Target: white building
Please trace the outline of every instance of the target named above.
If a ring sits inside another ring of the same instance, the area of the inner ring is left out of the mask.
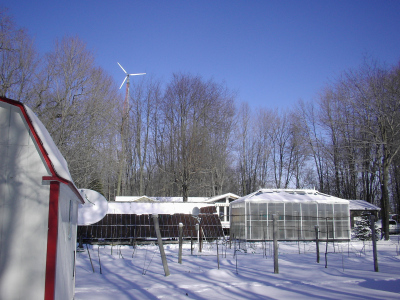
[[[222,195],[216,196],[209,199],[205,200],[205,203],[214,203],[216,207],[217,211],[217,214],[220,216],[221,220],[221,224],[225,231],[229,231],[226,233],[229,233],[230,224],[229,213],[229,206],[231,202],[236,200],[240,198],[239,196],[231,193],[227,193]]]
[[[66,162],[43,125],[28,107],[19,102],[0,97],[0,299],[5,300],[24,299],[28,300],[73,299],[74,295],[75,277],[74,267],[76,243],[77,212],[78,204],[85,202],[72,181]]]

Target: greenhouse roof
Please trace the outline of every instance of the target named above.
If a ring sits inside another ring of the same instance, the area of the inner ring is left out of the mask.
[[[378,211],[382,209],[366,201],[362,200],[350,200],[349,203],[349,209],[352,210],[362,210],[360,211],[369,210]]]
[[[253,193],[238,199],[231,203],[246,202],[302,202],[306,201],[313,202],[330,202],[341,203],[345,204],[350,202],[344,199],[339,198],[318,192],[317,190],[293,189],[261,189]]]

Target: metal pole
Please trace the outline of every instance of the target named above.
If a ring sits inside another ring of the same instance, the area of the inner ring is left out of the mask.
[[[273,234],[274,252],[274,273],[277,274],[279,273],[278,258],[278,240],[277,242],[278,236],[277,220],[277,216],[275,213],[273,216]]]
[[[157,238],[159,247],[162,260],[162,263],[164,268],[165,276],[169,276],[170,274],[166,258],[165,252],[163,246],[159,225],[158,218],[158,214],[154,214],[152,215]]]
[[[182,242],[183,228],[183,224],[181,223],[179,223],[179,248],[178,263],[182,264]]]

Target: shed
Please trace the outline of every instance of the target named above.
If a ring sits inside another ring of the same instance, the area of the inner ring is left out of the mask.
[[[228,194],[219,195],[206,200],[205,202],[208,203],[214,203],[217,209],[217,213],[220,217],[221,219],[221,223],[223,227],[227,232],[229,235],[229,225],[230,227],[229,218],[229,205],[231,202],[240,198],[238,195],[231,193],[226,193]]]
[[[273,240],[273,215],[277,215],[278,237],[279,240],[315,240],[315,226],[319,226],[320,238],[327,238],[337,240],[350,240],[349,201],[321,193],[315,190],[297,190],[269,189],[261,189],[257,191],[230,203],[231,224],[230,228],[231,232],[231,237],[250,241],[265,240]]]
[[[351,221],[351,228],[353,228],[357,221],[360,221],[362,216],[366,214],[368,215],[371,214],[375,216],[377,221],[378,219],[378,214],[380,211],[382,209],[374,205],[373,204],[363,200],[349,200],[350,219]]]
[[[75,263],[77,212],[78,204],[85,202],[72,181],[67,164],[44,126],[31,110],[25,105],[20,102],[0,97],[0,246],[0,299],[66,299],[70,300],[74,298],[75,275],[74,269]]]

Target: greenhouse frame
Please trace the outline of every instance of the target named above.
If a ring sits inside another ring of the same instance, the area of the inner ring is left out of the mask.
[[[349,201],[321,193],[315,190],[293,190],[271,189],[261,189],[253,193],[230,203],[230,208],[231,222],[230,226],[231,232],[231,238],[249,241],[273,240],[273,215],[276,215],[278,239],[283,241],[312,240],[316,240],[316,227],[317,225],[319,239],[345,241],[350,240],[351,236],[350,221]]]

